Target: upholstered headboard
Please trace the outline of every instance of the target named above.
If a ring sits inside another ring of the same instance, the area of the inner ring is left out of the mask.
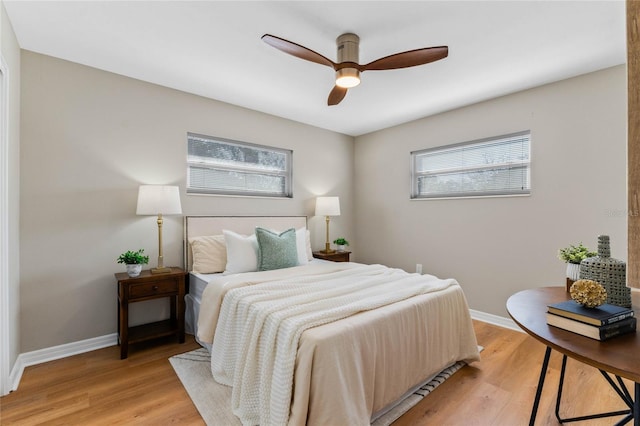
[[[188,242],[189,238],[204,236],[221,235],[223,230],[230,230],[240,234],[250,235],[254,233],[256,227],[258,226],[277,231],[283,231],[289,228],[296,228],[307,227],[307,216],[184,216],[184,264],[188,271],[191,271],[192,261],[192,256]]]

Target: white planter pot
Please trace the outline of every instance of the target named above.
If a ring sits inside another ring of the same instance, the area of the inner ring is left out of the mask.
[[[345,250],[345,245],[337,245],[337,251],[340,252],[344,252]]]
[[[571,279],[571,280],[575,281],[579,280],[580,266],[580,264],[568,263],[567,264],[567,269],[566,274],[567,278]]]
[[[126,271],[130,278],[131,277],[135,277],[139,276],[142,270],[142,264],[127,264],[126,267]]]

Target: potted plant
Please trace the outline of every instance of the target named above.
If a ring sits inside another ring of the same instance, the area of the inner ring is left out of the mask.
[[[341,251],[345,251],[345,246],[349,246],[349,242],[345,239],[341,237],[333,241],[333,243],[337,245],[337,250],[343,252]]]
[[[595,256],[598,254],[590,250],[581,243],[577,245],[570,245],[567,247],[559,249],[558,254],[558,258],[566,263],[567,263],[567,278],[575,281],[579,279],[580,262],[584,259]]]
[[[140,249],[137,251],[128,251],[120,255],[117,260],[117,263],[122,263],[126,265],[126,270],[127,274],[131,277],[136,277],[140,275],[142,269],[142,265],[148,264],[149,260],[149,256],[144,255],[144,249]]]

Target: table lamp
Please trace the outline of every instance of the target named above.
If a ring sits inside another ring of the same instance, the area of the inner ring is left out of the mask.
[[[316,204],[315,215],[322,215],[326,217],[326,241],[325,250],[320,252],[327,254],[335,252],[330,248],[329,235],[329,228],[330,216],[340,216],[340,210],[339,197],[334,196],[332,197],[317,197]]]
[[[166,273],[171,272],[171,268],[165,267],[163,263],[162,236],[163,215],[173,215],[182,213],[178,186],[150,185],[141,185],[139,189],[136,215],[157,215],[158,234],[159,248],[158,263],[157,267],[151,269],[151,274]]]

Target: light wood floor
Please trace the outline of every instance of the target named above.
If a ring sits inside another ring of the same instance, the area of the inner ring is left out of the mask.
[[[120,360],[118,346],[111,347],[27,368],[18,390],[0,399],[0,425],[104,425],[127,424],[156,425],[203,425],[202,420],[167,360],[170,356],[198,348],[190,335],[185,344],[167,342],[146,347],[133,347],[127,360]],[[480,362],[463,368],[396,422],[395,426],[418,425],[527,425],[545,347],[525,334],[475,321],[474,325],[479,343],[485,348]],[[597,370],[569,360],[562,416],[574,416],[625,408]],[[554,415],[555,395],[560,366],[560,356],[553,353],[536,425],[557,425]],[[614,424],[612,418],[574,424],[596,426]]]

